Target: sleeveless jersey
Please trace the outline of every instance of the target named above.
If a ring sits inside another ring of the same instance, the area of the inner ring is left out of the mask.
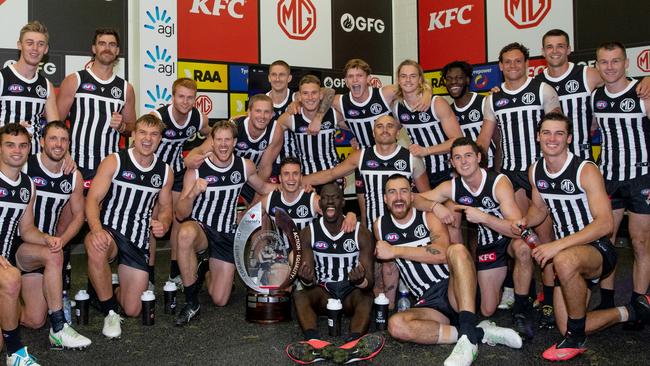
[[[301,158],[302,174],[307,175],[323,170],[327,170],[338,165],[339,161],[334,142],[336,133],[337,123],[336,115],[331,107],[325,114],[322,120],[321,129],[318,135],[312,135],[308,133],[308,127],[311,121],[302,113],[292,116],[292,130],[294,131]]]
[[[238,157],[249,159],[257,166],[259,163],[264,152],[270,144],[276,127],[276,123],[269,123],[264,132],[256,139],[251,138],[249,132],[249,126],[250,122],[248,117],[242,117],[236,120],[238,132],[236,145],[233,153]]]
[[[69,200],[76,184],[76,175],[81,173],[77,171],[70,174],[64,174],[63,172],[53,173],[44,166],[41,159],[42,153],[31,155],[23,168],[23,172],[29,175],[33,182],[36,189],[36,195],[33,213],[35,226],[41,231],[55,237],[58,222],[62,209]]]
[[[295,138],[293,131],[285,130],[284,133],[284,142],[283,147],[275,162],[276,164],[280,164],[283,158],[288,156],[297,157],[299,153]],[[288,89],[286,98],[279,104],[273,104],[274,114],[271,123],[275,124],[275,122],[286,110],[289,105],[292,101],[292,93],[290,89]],[[270,91],[265,94],[270,97],[271,93]]]
[[[621,92],[614,94],[609,93],[604,87],[598,88],[592,93],[592,110],[602,132],[602,141],[600,157],[600,169],[606,181],[622,181],[632,179],[649,173],[650,121],[646,115],[647,111],[642,101],[637,97],[635,89],[638,81],[634,80]]]
[[[219,232],[226,233],[234,233],[236,226],[236,212],[237,200],[242,187],[246,183],[248,176],[246,171],[244,158],[234,156],[232,162],[228,167],[222,168],[216,166],[207,157],[197,170],[196,179],[201,178],[205,179],[208,184],[206,191],[200,194],[194,202],[191,215],[191,218],[204,224]]]
[[[114,74],[107,80],[101,80],[88,69],[77,71],[76,76],[78,85],[69,114],[69,118],[71,126],[71,156],[78,166],[93,171],[105,157],[119,150],[120,133],[109,126],[113,112],[121,113],[126,102],[127,81]]]
[[[408,223],[404,224],[400,224],[394,221],[393,216],[389,214],[379,217],[378,229],[379,240],[383,240],[394,246],[411,247],[423,247],[430,244],[430,231],[426,221],[424,212],[416,211],[413,207],[412,212],[412,216]],[[412,294],[419,298],[432,286],[441,281],[449,278],[449,270],[447,264],[429,264],[401,258],[395,258],[402,279],[409,288]]]
[[[172,104],[162,107],[154,111],[155,113],[167,126],[163,133],[162,139],[159,145],[156,153],[160,159],[171,166],[173,172],[181,172],[184,168],[184,160],[182,155],[183,147],[186,141],[196,135],[197,131],[201,129],[207,121],[203,121],[202,114],[195,108],[191,109],[186,120],[178,122],[174,119],[172,112]]]
[[[391,112],[386,101],[381,93],[381,89],[369,87],[369,95],[367,99],[360,103],[353,101],[351,93],[341,95],[340,102],[340,109],[347,124],[359,143],[360,148],[369,148],[375,144],[373,132],[374,122],[379,116],[390,114]]]
[[[526,82],[518,90],[510,91],[505,88],[505,82],[501,86],[501,90],[493,94],[491,106],[497,119],[497,123],[501,134],[502,169],[510,171],[524,171],[541,155],[536,137],[538,124],[544,113],[542,95],[543,82],[529,77]]]
[[[314,258],[316,276],[318,283],[339,282],[348,279],[348,273],[354,268],[358,266],[360,249],[358,243],[358,234],[361,223],[357,223],[354,231],[349,233],[340,232],[334,236],[325,228],[322,217],[309,224],[311,232],[311,247],[313,252]]]
[[[483,111],[485,100],[485,96],[473,92],[469,92],[472,96],[469,103],[463,107],[458,107],[455,102],[451,103],[451,107],[455,114],[459,123],[462,132],[464,136],[476,141],[481,129],[483,122]],[[496,147],[493,141],[491,141],[487,151],[487,167],[491,169],[494,165],[494,159]]]
[[[167,181],[174,178],[168,176],[168,165],[154,155],[154,159],[150,167],[142,167],[136,162],[131,148],[114,153],[118,161],[118,165],[112,178],[111,185],[102,202],[101,217],[102,224],[113,229],[126,237],[134,245],[142,249],[148,249],[149,245],[150,229],[153,209],[160,191]]]
[[[588,88],[587,75],[587,66],[583,65],[576,65],[570,62],[568,70],[562,76],[555,78],[550,76],[547,69],[535,77],[548,84],[556,90],[563,112],[573,122],[573,137],[570,149],[575,155],[585,159],[592,159],[592,154],[590,136],[592,120],[592,116],[590,104],[590,92]]]
[[[34,132],[32,140],[32,154],[37,154],[40,150],[39,137],[41,136],[42,124],[41,122],[44,118],[45,106],[47,99],[52,91],[46,78],[39,72],[31,79],[26,79],[16,71],[12,64],[0,70],[0,126],[10,123],[15,123],[23,121],[29,121],[34,128]]]
[[[584,165],[593,163],[582,159],[569,152],[568,158],[560,171],[553,174],[548,173],[544,159],[540,159],[533,167],[535,185],[548,208],[552,219],[555,236],[559,239],[573,234],[581,230],[593,220],[586,195],[579,178]]]
[[[271,218],[275,221],[275,208],[282,208],[291,217],[298,230],[302,230],[318,216],[316,209],[313,204],[313,199],[316,194],[314,192],[308,193],[301,189],[299,196],[292,202],[287,201],[279,190],[275,190],[269,194],[266,204],[267,212]]]
[[[500,210],[500,203],[495,194],[495,187],[500,179],[508,179],[503,174],[499,174],[492,171],[486,171],[481,168],[482,178],[482,182],[477,192],[473,192],[465,183],[460,176],[452,179],[452,192],[451,199],[458,204],[477,208],[481,211],[499,218],[503,220],[503,216]],[[501,234],[485,225],[478,224],[478,246],[488,246],[503,238]]]
[[[14,240],[18,232],[18,226],[26,208],[34,192],[32,182],[26,174],[21,172],[17,180],[12,180],[0,172],[0,256],[9,259],[15,254]]]

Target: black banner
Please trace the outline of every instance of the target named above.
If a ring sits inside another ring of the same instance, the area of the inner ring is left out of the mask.
[[[575,50],[594,50],[601,42],[616,40],[622,42],[628,47],[645,44],[650,40],[650,27],[648,27],[648,16],[650,12],[650,1],[622,0],[614,2],[610,0],[602,0],[580,1],[574,0],[575,32]]]

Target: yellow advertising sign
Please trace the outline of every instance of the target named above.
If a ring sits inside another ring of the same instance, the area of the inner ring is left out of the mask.
[[[432,85],[434,95],[443,95],[448,94],[445,84],[445,82],[442,76],[442,71],[434,71],[432,72],[425,72],[424,75],[426,82]]]
[[[248,94],[244,93],[230,93],[230,100],[229,105],[230,103],[229,118],[246,114],[246,102],[248,99]]]
[[[194,62],[178,61],[178,77],[186,77],[196,81],[199,90],[228,90],[228,78],[227,65],[223,64],[204,63]]]

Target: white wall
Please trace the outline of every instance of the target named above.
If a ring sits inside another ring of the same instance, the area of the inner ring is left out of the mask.
[[[393,64],[395,68],[402,60],[409,59],[418,60],[417,17],[417,0],[393,0]]]

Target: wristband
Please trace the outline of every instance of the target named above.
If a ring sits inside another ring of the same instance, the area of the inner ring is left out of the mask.
[[[366,287],[368,286],[368,282],[367,278],[364,277],[363,283],[362,281],[360,284],[354,286],[361,289],[367,288]]]

